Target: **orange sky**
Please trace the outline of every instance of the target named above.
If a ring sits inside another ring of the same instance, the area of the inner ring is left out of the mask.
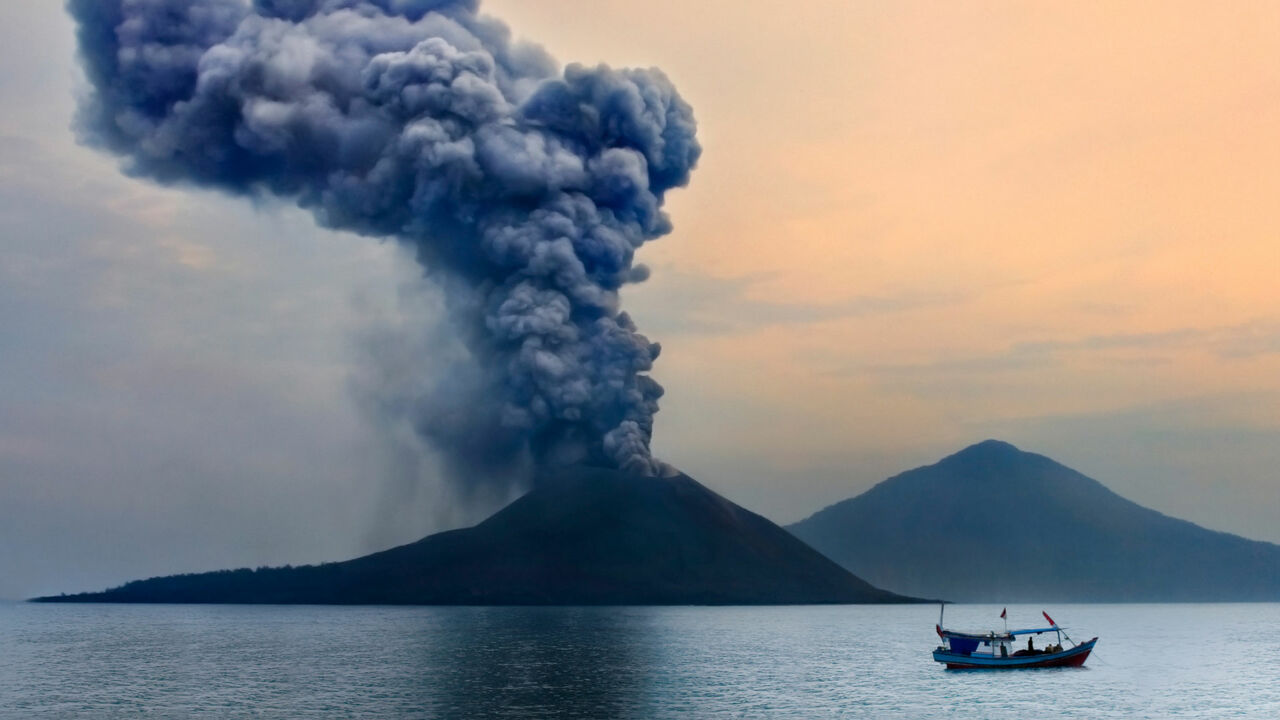
[[[1232,482],[1261,499],[1275,497],[1276,482],[1266,463],[1237,467],[1212,480],[1185,462],[1129,479],[1127,465],[1049,428],[1116,418],[1185,416],[1174,429],[1152,425],[1149,453],[1190,433],[1280,433],[1280,241],[1280,3],[850,3],[645,2],[552,0],[488,0],[484,7],[564,60],[662,66],[696,109],[706,153],[691,185],[669,201],[677,232],[644,251],[654,280],[628,293],[628,306],[666,347],[656,375],[667,386],[656,446],[670,458],[709,477],[744,472],[761,501],[777,499],[777,475],[808,463],[827,464],[832,501],[848,494],[850,473],[867,483],[901,467],[904,458],[927,459],[994,433],[1077,466],[1140,501],[1214,525],[1214,483]],[[1261,515],[1244,521],[1260,533],[1275,520]]]

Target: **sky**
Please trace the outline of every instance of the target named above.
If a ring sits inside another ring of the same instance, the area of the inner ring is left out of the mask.
[[[664,346],[653,375],[666,387],[654,439],[655,453],[731,499],[778,522],[792,522],[891,476],[992,436],[1061,461],[1141,504],[1215,529],[1280,543],[1280,131],[1280,7],[1273,3],[879,3],[817,0],[780,9],[776,3],[486,0],[482,7],[562,61],[662,68],[694,108],[704,153],[690,185],[668,196],[675,231],[640,251],[653,276],[622,295],[641,330]],[[127,179],[112,160],[77,145],[69,128],[78,85],[71,25],[56,2],[0,4],[0,598],[92,589],[155,574],[345,558],[478,520],[506,498],[462,505],[452,500],[431,458],[367,409],[369,351],[438,320],[440,299],[397,246],[320,229],[300,210]],[[431,364],[430,345],[399,344],[402,362]]]

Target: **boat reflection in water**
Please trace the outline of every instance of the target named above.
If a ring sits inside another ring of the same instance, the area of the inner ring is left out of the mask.
[[[942,626],[944,603],[936,630],[942,642],[933,652],[934,661],[945,664],[947,669],[1014,669],[1060,667],[1081,667],[1087,659],[1097,641],[1097,637],[1082,643],[1075,643],[1047,613],[1042,612],[1050,627],[994,631],[983,633],[964,633],[946,629]],[[1040,649],[1035,648],[1035,637],[1053,632],[1057,642]],[[1015,649],[1022,637],[1026,637],[1026,648]],[[1072,644],[1069,648],[1063,646],[1063,639]],[[1007,618],[1007,612],[1001,612],[1001,618]]]

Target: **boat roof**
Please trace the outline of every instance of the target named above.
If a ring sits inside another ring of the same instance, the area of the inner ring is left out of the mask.
[[[1031,628],[1010,630],[1006,632],[990,631],[986,633],[970,633],[960,632],[952,630],[942,629],[942,634],[949,637],[956,637],[983,640],[1000,639],[1008,639],[1023,635],[1039,634],[1046,632],[1055,632],[1065,629],[1060,626],[1054,626],[1043,628]]]
[[[1064,629],[1055,625],[1055,626],[1044,628],[1019,629],[1009,631],[1009,635],[1013,636],[1033,634],[1038,634],[1046,632],[1056,632]]]

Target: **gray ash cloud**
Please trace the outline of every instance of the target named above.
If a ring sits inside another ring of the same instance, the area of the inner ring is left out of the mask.
[[[82,98],[76,125],[82,141],[121,156],[125,173],[163,183],[206,187],[252,198],[271,197],[307,209],[322,226],[403,242],[444,290],[449,316],[467,352],[464,364],[413,405],[414,424],[460,476],[500,474],[547,465],[597,463],[650,474],[664,470],[649,449],[661,386],[648,375],[659,352],[619,307],[619,288],[647,277],[647,268],[634,262],[635,250],[672,229],[662,206],[667,190],[686,184],[700,153],[692,111],[661,71],[570,65],[562,69],[539,46],[513,41],[506,26],[463,0],[69,0],[90,91]]]

